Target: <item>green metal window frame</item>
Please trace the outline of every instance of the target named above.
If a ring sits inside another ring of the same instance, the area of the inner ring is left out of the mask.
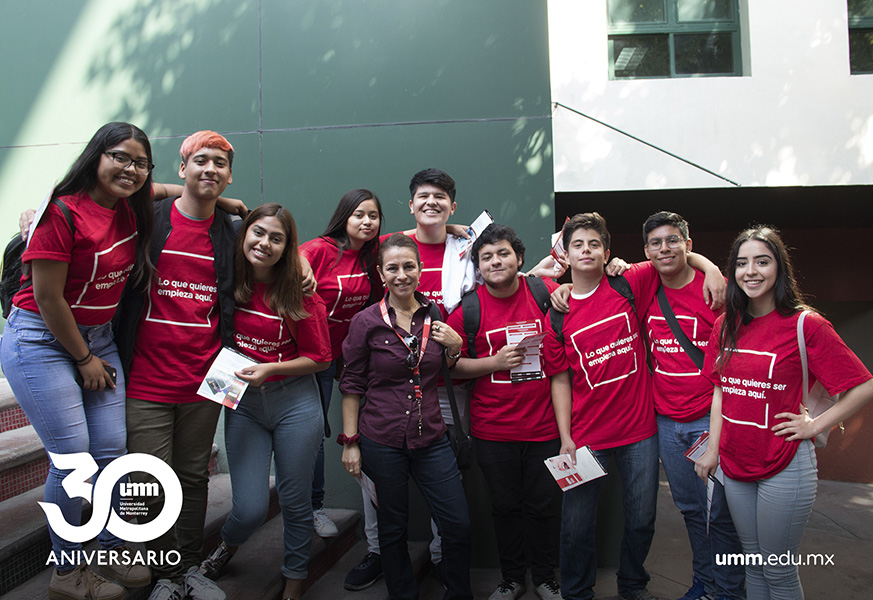
[[[741,34],[739,4],[739,0],[730,0],[730,18],[680,22],[678,15],[678,3],[683,0],[661,0],[663,4],[665,20],[661,22],[615,23],[609,22],[607,27],[608,39],[609,80],[617,80],[666,78],[711,77],[742,76]],[[675,37],[689,34],[729,34],[731,38],[732,64],[734,69],[730,72],[712,73],[677,73]],[[669,73],[661,76],[616,76],[615,65],[614,43],[622,38],[629,39],[645,35],[666,37],[669,56]],[[615,2],[633,3],[635,0],[611,0]],[[605,0],[608,13],[610,0]]]
[[[869,0],[847,0],[850,46],[850,71],[852,75],[873,74],[873,3]],[[866,56],[858,55],[859,49],[858,44],[863,41],[856,38],[861,36],[866,37],[869,47],[865,48]]]

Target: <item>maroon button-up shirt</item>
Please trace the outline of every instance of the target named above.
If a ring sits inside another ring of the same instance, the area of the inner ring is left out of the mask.
[[[423,448],[442,438],[446,428],[441,416],[437,391],[437,382],[440,372],[444,347],[430,338],[420,362],[422,427],[419,435],[419,410],[414,389],[413,373],[405,364],[409,351],[398,336],[416,335],[420,343],[428,307],[423,306],[416,310],[412,318],[411,332],[407,332],[396,325],[396,316],[394,308],[388,307],[389,318],[393,328],[385,324],[378,303],[366,308],[353,317],[349,331],[342,348],[345,364],[340,383],[340,391],[344,394],[356,394],[366,397],[359,416],[359,431],[365,436],[381,444],[396,448]],[[429,302],[422,294],[416,292],[416,298],[423,303]]]

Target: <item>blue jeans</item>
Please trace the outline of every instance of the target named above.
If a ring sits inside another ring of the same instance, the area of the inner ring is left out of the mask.
[[[815,499],[817,483],[817,461],[812,441],[806,440],[800,443],[794,458],[785,469],[770,478],[751,482],[742,482],[725,477],[725,491],[729,507],[745,554],[762,554],[764,561],[771,555],[779,557],[789,554],[795,562],[799,547]],[[746,565],[746,588],[748,600],[800,600],[804,598],[798,571],[798,565],[794,564]]]
[[[325,495],[324,454],[324,439],[322,438],[318,451],[312,479],[312,510],[318,510],[323,508]],[[324,415],[327,415],[330,404],[333,388],[334,378],[337,368],[335,359],[326,370],[318,372],[315,375],[318,385]]]
[[[117,386],[113,389],[107,388],[100,392],[82,390],[74,380],[78,372],[73,358],[55,338],[39,315],[16,307],[11,312],[0,342],[0,359],[5,374],[19,404],[31,423],[47,451],[58,454],[89,452],[100,469],[97,477],[112,460],[126,453],[124,377],[110,324],[78,327],[91,352],[117,369]],[[58,505],[69,525],[81,525],[82,499],[69,497],[62,487],[62,481],[72,471],[59,469],[51,464],[46,482],[44,501]],[[81,544],[68,542],[49,530],[53,549],[56,553],[73,551],[81,548]],[[105,548],[112,548],[122,544],[122,540],[104,530],[98,536],[99,544]],[[113,507],[118,512],[118,493],[113,496]]]
[[[442,537],[443,556],[441,563],[446,585],[444,600],[473,599],[470,581],[471,545],[471,527],[466,499],[455,457],[446,436],[427,447],[415,450],[392,448],[361,436],[360,446],[363,470],[374,482],[378,501],[378,525],[380,549],[386,585],[391,600],[413,600],[418,598],[418,591],[407,546],[409,508],[408,483],[411,476],[425,499]]]
[[[484,440],[474,437],[474,447],[477,461],[487,482],[491,498],[492,514],[503,579],[524,584],[528,556],[533,585],[537,586],[555,577],[554,541],[556,521],[555,500],[560,491],[548,469],[544,468],[544,460],[559,453],[561,440],[504,442]]]
[[[741,546],[725,499],[724,488],[720,483],[715,483],[707,533],[707,486],[694,472],[694,463],[685,457],[685,453],[702,433],[709,430],[709,414],[697,420],[683,423],[662,415],[657,415],[660,455],[668,480],[674,503],[683,515],[692,551],[692,562],[694,577],[702,583],[707,593],[737,600],[745,598],[744,587],[744,569],[742,565],[715,566],[716,554],[732,554],[741,552]]]
[[[314,375],[305,375],[248,388],[236,410],[225,409],[225,441],[232,488],[232,510],[221,531],[222,539],[229,545],[238,546],[244,543],[266,519],[269,502],[269,482],[271,462],[275,457],[277,490],[284,526],[284,555],[282,573],[288,579],[306,579],[310,551],[310,544],[313,533],[313,519],[311,505],[311,478],[319,443],[323,433],[323,420],[319,394]]]
[[[650,578],[644,567],[654,533],[658,487],[658,435],[623,446],[593,452],[606,470],[610,456],[615,458],[622,484],[622,496],[624,516],[624,532],[621,547],[620,562],[617,574],[619,594],[627,594],[644,589]],[[560,563],[562,595],[565,600],[591,600],[594,596],[597,566],[595,536],[598,498],[604,479],[599,478],[564,492],[562,512]]]

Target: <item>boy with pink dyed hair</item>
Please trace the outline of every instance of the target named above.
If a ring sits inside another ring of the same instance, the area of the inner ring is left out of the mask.
[[[128,452],[154,454],[173,468],[179,478],[183,493],[182,511],[173,529],[145,545],[165,558],[170,551],[177,551],[182,559],[174,565],[167,562],[152,566],[157,583],[148,600],[224,600],[226,594],[197,571],[202,555],[208,484],[207,468],[221,406],[197,395],[196,390],[222,345],[233,347],[233,263],[236,232],[228,213],[215,205],[220,195],[232,181],[233,147],[222,135],[211,131],[199,131],[182,142],[179,175],[185,182],[180,196],[157,201],[149,256],[157,275],[143,286],[128,285],[122,300],[118,324],[118,345],[127,378],[127,412]],[[164,498],[145,497],[149,521],[159,514]],[[136,482],[153,482],[152,478],[141,473],[130,476]]]

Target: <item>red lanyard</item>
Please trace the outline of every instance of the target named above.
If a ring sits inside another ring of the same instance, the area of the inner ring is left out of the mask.
[[[422,338],[415,366],[412,370],[415,397],[418,405],[418,432],[420,437],[422,433],[422,409],[421,404],[423,396],[421,389],[420,369],[419,369],[420,361],[425,352],[429,336],[431,325],[431,317],[428,313],[424,319]],[[415,354],[401,335],[391,324],[386,301],[384,296],[380,303],[380,308],[383,319],[386,323],[398,337],[403,344],[410,352],[410,354]]]

